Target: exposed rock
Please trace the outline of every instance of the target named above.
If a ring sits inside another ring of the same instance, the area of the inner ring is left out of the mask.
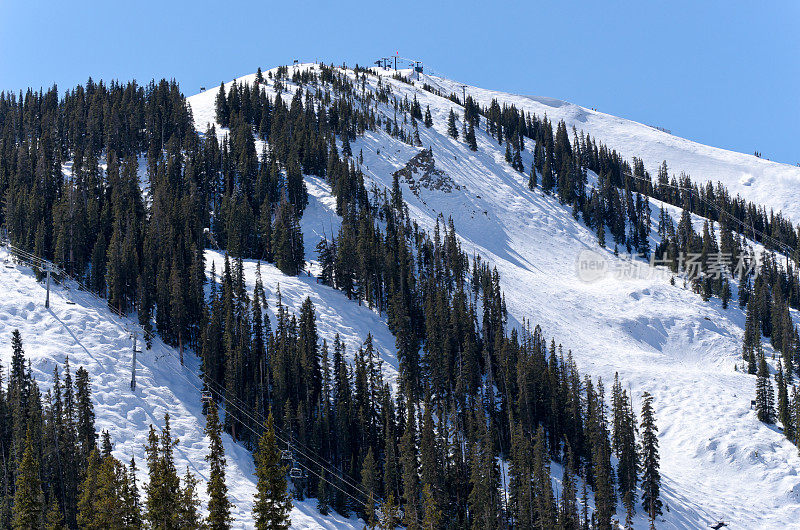
[[[435,167],[435,162],[431,149],[424,149],[416,155],[401,169],[397,170],[394,174],[406,181],[414,194],[419,197],[421,188],[425,188],[431,190],[437,190],[449,193],[455,190],[461,190],[463,187],[456,183],[443,171]]]

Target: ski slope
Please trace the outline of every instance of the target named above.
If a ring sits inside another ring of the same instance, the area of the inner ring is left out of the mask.
[[[620,153],[629,161],[635,156],[641,159],[654,178],[662,162],[666,160],[671,175],[685,173],[697,182],[722,182],[730,191],[754,202],[784,213],[796,223],[800,223],[800,204],[796,199],[800,190],[800,167],[771,161],[754,156],[704,145],[658,130],[653,127],[553,98],[516,95],[470,86],[464,90],[480,105],[488,105],[496,98],[501,106],[505,103],[539,116],[547,115],[554,124],[563,119],[570,134],[573,126],[578,132],[583,131]],[[462,94],[461,83],[424,74],[419,82],[426,82],[447,94]]]
[[[670,286],[667,276],[633,279],[606,278],[591,284],[579,280],[575,262],[584,249],[599,252],[614,268],[626,265],[611,252],[598,249],[594,233],[573,219],[570,211],[554,198],[527,188],[527,176],[514,171],[504,160],[505,146],[478,130],[478,152],[470,152],[463,141],[451,139],[446,133],[447,117],[451,108],[461,117],[462,107],[419,88],[425,81],[445,94],[462,92],[456,81],[425,75],[414,86],[391,79],[393,72],[376,71],[398,99],[417,97],[422,107],[430,106],[434,121],[433,129],[419,128],[423,146],[432,148],[436,166],[459,186],[451,192],[421,188],[416,196],[404,182],[402,191],[415,220],[431,231],[437,219],[452,217],[466,251],[480,254],[498,268],[513,326],[529,318],[574,354],[582,372],[602,377],[609,387],[615,371],[630,390],[638,409],[642,392],[649,391],[654,396],[660,435],[665,512],[658,528],[701,528],[722,519],[737,527],[788,527],[800,520],[800,458],[797,451],[776,428],[759,423],[750,407],[756,379],[733,369],[740,360],[744,315],[735,302],[725,311],[717,298],[707,303],[679,283]],[[785,213],[800,222],[800,205],[794,200],[800,187],[800,168],[698,144],[640,124],[557,100],[514,95],[468,86],[465,91],[484,106],[494,99],[575,127],[628,157],[639,156],[653,174],[665,159],[671,174],[687,173],[697,181],[722,181],[732,192]],[[420,151],[381,132],[369,132],[351,144],[354,153],[363,152],[365,174],[380,187],[391,187],[392,174]],[[213,120],[215,89],[189,99],[199,129]],[[321,220],[303,217],[305,233]],[[530,141],[522,158],[529,169],[532,159]],[[370,75],[366,89],[376,90],[377,79]],[[641,512],[637,517],[636,527],[648,527]],[[660,204],[655,200],[650,206],[656,217]],[[294,86],[289,82],[284,97],[290,98]],[[668,210],[677,221],[680,212],[671,206]],[[254,75],[238,80],[252,83]],[[697,228],[704,220],[695,217]]]
[[[478,153],[469,152],[464,143],[446,136],[446,117],[453,104],[425,92],[416,93],[422,107],[430,104],[434,119],[433,131],[420,128],[422,144],[432,147],[437,166],[463,188],[450,193],[424,189],[419,198],[404,189],[404,196],[418,221],[430,229],[438,214],[452,218],[468,252],[476,251],[498,267],[510,314],[518,321],[529,317],[573,353],[581,369],[610,383],[616,371],[637,398],[646,390],[654,396],[660,435],[665,503],[670,507],[660,527],[701,527],[720,518],[742,527],[786,526],[800,517],[800,460],[796,449],[774,428],[759,423],[749,405],[754,393],[754,377],[733,371],[740,358],[744,313],[735,305],[723,311],[719,299],[706,304],[691,291],[669,284],[668,277],[633,280],[606,279],[595,283],[581,283],[576,272],[576,258],[584,249],[598,250],[594,233],[572,219],[571,212],[552,197],[527,189],[527,178],[504,163],[504,147],[482,132],[478,132]],[[604,117],[604,127],[616,127],[617,131],[604,138],[601,128],[588,131],[612,148],[644,156],[637,143],[648,144],[653,163],[680,159],[687,170],[713,166],[717,160],[742,161],[744,156],[707,148],[610,117]],[[413,147],[393,145],[385,134],[369,134],[352,145],[354,153],[363,148],[365,163],[372,178],[384,186],[391,186],[391,172],[417,151]],[[792,202],[792,194],[781,195],[777,188],[770,193],[774,201]],[[405,84],[393,82],[399,98],[415,89]],[[800,170],[785,165],[776,169],[800,179]],[[750,156],[753,166],[769,167],[769,163]],[[604,257],[611,263],[624,266],[607,250]],[[531,166],[531,152],[523,156],[526,168]],[[716,170],[721,178],[729,166],[721,165]],[[478,92],[479,97],[494,98],[498,94]],[[655,201],[651,206],[656,216],[658,205]],[[519,105],[519,98],[504,96]],[[677,222],[679,211],[670,209]],[[637,524],[647,526],[641,517]]]
[[[72,373],[81,365],[89,371],[97,431],[109,430],[114,446],[113,454],[127,464],[132,456],[138,461],[140,489],[147,480],[145,448],[150,424],[160,429],[164,424],[164,414],[169,413],[173,437],[181,442],[175,448],[176,466],[181,476],[187,467],[204,482],[199,491],[204,511],[207,504],[205,484],[209,476],[209,467],[204,458],[208,453],[209,441],[203,432],[205,424],[200,398],[199,359],[190,351],[185,352],[185,366],[181,367],[176,350],[155,337],[151,351],[145,349],[137,355],[137,390],[130,391],[132,352],[130,330],[135,328],[135,321],[116,317],[103,302],[79,290],[66,291],[60,286],[52,284],[50,309],[44,308],[45,288],[36,279],[31,269],[22,264],[0,269],[0,290],[5,294],[0,300],[0,361],[7,367],[11,359],[11,331],[21,330],[26,358],[30,360],[33,374],[44,393],[51,385],[55,366],[63,374],[64,362],[68,356]],[[320,317],[340,316],[339,325],[320,326],[320,336],[331,341],[335,332],[341,333],[350,354],[368,330],[380,330],[370,312],[351,303],[342,294],[315,284],[312,279],[285,277],[272,265],[261,265],[272,312],[270,317],[274,323],[274,292],[280,282],[284,304],[296,313],[307,295],[313,299]],[[252,505],[255,488],[254,464],[250,452],[223,433],[223,439],[227,461],[226,476],[235,529],[253,528]],[[291,515],[293,529],[360,529],[363,525],[355,519],[347,519],[334,514],[322,518],[316,509],[316,500],[295,502]],[[378,352],[386,353],[385,342],[391,337],[387,329],[383,334],[374,332]],[[251,289],[256,265],[247,263],[248,285]],[[219,254],[209,253],[209,259],[216,261],[219,270],[223,261]],[[3,247],[0,251],[0,262],[9,256]]]
[[[447,137],[446,122],[451,107],[459,117],[463,109],[450,101],[391,78],[392,72],[377,71],[398,98],[416,96],[423,108],[429,104],[435,126],[418,128],[423,146],[431,148],[436,166],[458,185],[449,192],[421,187],[415,195],[404,180],[401,184],[411,214],[423,228],[432,230],[437,220],[452,217],[465,251],[478,253],[499,270],[512,326],[528,318],[572,352],[583,373],[602,377],[608,390],[615,371],[632,393],[637,410],[642,391],[653,393],[661,447],[664,514],[658,528],[700,528],[722,518],[735,528],[800,527],[800,456],[777,428],[760,424],[749,407],[756,378],[733,370],[739,360],[745,315],[734,302],[726,311],[716,299],[706,303],[679,283],[671,286],[666,276],[628,279],[609,277],[590,284],[579,280],[575,263],[582,251],[596,251],[614,267],[625,267],[623,260],[597,247],[595,234],[573,219],[571,212],[552,197],[527,189],[527,176],[514,171],[504,160],[505,147],[478,129],[478,152],[471,152],[462,141]],[[180,367],[175,350],[156,340],[152,350],[140,354],[136,392],[129,391],[131,344],[126,327],[99,302],[85,294],[76,295],[76,305],[68,305],[59,286],[54,289],[51,311],[43,308],[44,290],[27,268],[0,268],[0,287],[7,295],[0,300],[0,361],[10,362],[10,331],[19,327],[36,377],[47,388],[54,366],[69,356],[73,370],[84,365],[90,373],[98,428],[110,430],[118,458],[143,462],[148,425],[162,426],[164,412],[170,412],[174,435],[181,440],[175,455],[179,471],[188,466],[203,480],[208,476],[196,356],[186,353],[186,367]],[[627,157],[640,156],[652,173],[664,159],[673,173],[685,172],[698,181],[721,181],[733,192],[789,215],[796,222],[800,221],[800,205],[795,202],[800,183],[800,168],[702,145],[632,122],[556,100],[514,95],[468,86],[465,91],[483,105],[496,100],[580,129]],[[371,332],[387,379],[393,384],[398,374],[393,339],[381,315],[316,282],[313,276],[286,277],[272,265],[261,264],[273,324],[278,287],[290,312],[296,313],[307,296],[316,304],[320,336],[330,341],[339,332],[351,354]],[[367,186],[391,187],[392,174],[420,151],[381,132],[369,132],[351,144],[354,153],[363,152]],[[337,232],[341,221],[335,213],[335,202],[324,180],[308,175],[309,203],[301,222],[310,271],[317,271],[313,249],[317,241]],[[255,489],[251,454],[224,435],[228,483],[237,528],[252,527],[251,504]],[[357,520],[317,514],[314,500],[296,503],[291,517],[294,528],[362,528]],[[188,98],[197,128],[203,133],[214,120],[215,88]],[[461,93],[461,85],[452,80],[424,75],[420,79],[446,93]],[[207,263],[221,273],[224,256],[207,250]],[[246,260],[247,287],[252,292],[256,263]],[[531,141],[522,156],[527,169],[531,166]],[[637,514],[636,528],[648,528],[645,516]],[[296,87],[288,82],[284,95],[288,102]],[[366,90],[376,90],[377,79],[370,75]],[[255,74],[236,80],[253,83]],[[656,216],[658,203],[650,204]]]

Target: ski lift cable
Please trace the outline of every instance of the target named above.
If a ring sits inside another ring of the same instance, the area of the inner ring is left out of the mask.
[[[345,477],[339,475],[335,467],[317,454],[317,458],[297,449],[299,442],[295,443],[290,434],[287,438],[283,430],[275,426],[276,433],[276,437],[281,442],[295,447],[297,453],[304,457],[329,473],[335,476],[344,483],[355,490],[366,498],[369,496],[355,484],[351,482]],[[266,430],[266,425],[247,411],[248,407],[237,398],[229,399],[225,396],[224,401],[226,405],[230,405],[256,424]],[[210,383],[216,387],[212,391],[223,397],[220,385],[213,381],[203,381],[198,375],[191,372],[199,380],[206,384]],[[180,372],[179,372],[185,381],[202,393],[202,391],[199,387],[190,381]],[[242,422],[247,427],[257,436],[259,435],[248,425]],[[173,353],[167,348],[167,353],[174,357]],[[235,417],[241,421],[235,414],[231,414]],[[226,406],[226,414],[229,410]],[[254,414],[261,415],[255,411]]]
[[[294,447],[296,453],[324,469],[361,494],[366,498],[368,494],[359,488],[361,487],[343,475],[339,475],[336,466],[309,448],[304,444],[298,440],[294,439],[291,434],[277,426],[273,426],[276,430],[276,437],[279,432],[283,437],[287,438],[291,441],[286,443]],[[249,407],[236,397],[228,398],[227,395],[224,399],[226,404],[230,404],[247,416],[250,420],[264,428],[265,428],[264,419],[261,420],[241,409]],[[212,380],[205,383],[210,383],[216,387],[215,392],[220,396],[224,395],[220,390],[222,386]],[[261,416],[260,412],[252,411],[257,416]]]
[[[301,467],[317,477],[321,480],[329,484],[341,492],[360,505],[365,505],[366,501],[360,500],[335,483],[318,474],[301,462],[293,460],[293,465]],[[251,417],[247,412],[240,409],[235,403],[228,401],[225,402],[230,404],[234,407],[254,421],[262,427],[266,429],[265,425]],[[179,370],[178,373],[190,386],[201,392],[203,391],[193,383]],[[259,434],[249,425],[237,417],[238,420],[256,436]],[[290,444],[290,442],[284,439],[277,433],[275,433],[276,439],[280,442]],[[19,251],[33,258],[36,258],[35,256],[12,246],[8,245],[11,249]],[[230,413],[236,418],[236,414],[226,408],[226,414]],[[325,471],[331,472],[320,464],[316,463]],[[357,488],[352,488],[362,495],[364,493]],[[39,261],[46,263],[51,263],[38,257]],[[174,357],[173,353],[167,349],[167,352]],[[346,484],[348,483],[340,477],[336,477],[341,479]],[[65,276],[69,276],[65,272]],[[80,282],[76,282],[81,286]],[[118,314],[116,310],[114,314]],[[368,499],[368,495],[364,497]],[[334,471],[334,476],[336,476]]]
[[[220,396],[224,396],[225,403],[229,403],[244,413],[252,421],[264,427],[263,419],[258,419],[252,415],[242,410],[241,407],[251,409],[248,405],[244,403],[238,398],[234,396],[230,397],[226,396],[222,385],[212,380],[206,380],[201,378],[196,374],[194,375],[210,388],[213,386],[213,391]],[[298,440],[291,440],[298,454],[320,466],[322,468],[328,467],[336,470],[336,466]],[[357,490],[366,497],[366,493],[356,484],[352,482],[345,476],[337,477],[352,487]],[[275,425],[275,429],[292,439],[291,433],[287,433]],[[262,414],[256,411],[252,411],[254,415],[263,418]]]
[[[682,186],[677,186],[670,184],[653,183],[652,180],[629,173],[622,173],[622,175],[630,178],[648,183],[654,186],[669,188],[687,192],[696,196],[699,201],[712,208],[720,214],[725,214],[742,227],[745,234],[747,230],[759,235],[764,239],[770,240],[775,245],[791,252],[788,246],[776,240],[770,236],[747,225],[717,205],[703,198],[696,190]]]
[[[366,497],[366,493],[359,486],[344,475],[338,476],[336,471],[332,472],[329,469],[336,469],[336,466],[298,440],[293,440],[292,444],[295,448],[298,454],[324,469],[327,467],[326,471],[337,476],[340,480],[358,491]],[[213,391],[220,396],[226,395],[220,384],[211,380],[204,380],[197,376],[205,384],[210,387],[214,385]],[[234,396],[230,397],[226,396],[224,398],[225,403],[230,403],[238,409],[250,407]],[[263,419],[260,420],[242,411],[249,419],[263,427]],[[275,429],[281,432],[285,436],[292,438],[291,433],[288,434],[276,425]],[[259,412],[253,410],[253,414],[263,417]]]
[[[295,464],[305,469],[323,481],[329,484],[341,492],[360,505],[366,504],[365,503],[349,493],[338,485],[318,474],[308,467],[299,462],[295,462]],[[251,426],[244,422],[232,411],[226,408],[226,414],[230,414],[242,423],[242,425],[252,432],[254,436],[260,435]],[[184,380],[190,385],[196,389],[198,389],[180,370],[179,373]],[[276,432],[275,436],[278,441],[282,443],[288,443]],[[246,414],[244,411],[239,411],[242,412]]]
[[[718,205],[702,197],[698,191],[692,188],[681,186],[677,186],[670,184],[655,183],[650,179],[628,173],[622,173],[622,175],[636,180],[642,181],[651,185],[659,187],[666,187],[694,194],[699,201],[710,207],[720,214],[726,215],[744,229],[741,233],[745,234],[749,231],[760,236],[764,240],[768,241],[778,248],[789,254],[795,251],[788,246],[765,233],[754,229],[753,225],[749,226],[728,212],[723,209]]]
[[[274,426],[276,433],[276,437],[282,436],[279,441],[293,446],[298,454],[317,465],[362,495],[367,499],[368,495],[359,486],[351,481],[345,475],[340,475],[335,465],[332,464],[300,442],[293,439],[291,434],[287,435],[285,431],[278,426]],[[265,424],[247,411],[248,406],[235,397],[229,398],[225,396],[224,401],[226,405],[230,404],[232,406],[243,414],[249,419],[266,430]],[[210,383],[215,386],[214,392],[221,396],[225,395],[221,391],[221,385],[213,381],[205,381],[206,384]],[[260,416],[260,413],[253,411],[253,414]],[[298,447],[304,448],[307,452],[302,451]],[[199,380],[201,378],[195,374],[194,374]]]
[[[337,478],[343,483],[354,490],[368,500],[368,495],[356,485],[351,483],[346,477],[339,475],[335,467],[324,459],[320,457],[316,458],[301,451],[297,450],[300,455],[317,465],[322,469]],[[25,261],[35,263],[39,265],[44,264],[54,266],[51,262],[38,257],[28,252],[8,244],[7,246],[13,255],[17,255]],[[358,499],[334,483],[329,480],[324,478],[300,462],[293,458],[293,465],[298,465],[331,485],[341,491],[359,504],[367,503]],[[229,404],[265,430],[267,426],[261,421],[255,418],[237,405],[236,400],[225,399],[225,403]],[[100,297],[93,294],[80,282],[63,272],[63,276],[73,281],[91,296],[102,301]],[[179,375],[192,387],[197,390],[203,395],[205,392],[191,381],[179,370]],[[237,417],[235,413],[226,407],[226,413],[231,413],[235,417],[256,436],[259,434],[248,424],[242,421]],[[291,436],[285,440],[283,435],[276,432],[276,438],[281,442],[291,446]],[[106,303],[105,305],[116,315],[123,318],[128,317]],[[175,358],[174,353],[168,348],[167,353]],[[216,392],[221,396],[222,394],[217,387]],[[213,384],[219,387],[218,383],[210,381]],[[195,374],[194,374],[199,380],[201,378]],[[277,431],[282,431],[278,427]]]
[[[5,245],[9,250],[13,256],[24,261],[37,268],[52,267],[53,271],[65,278],[73,282],[80,287],[80,290],[84,291],[92,297],[103,302],[108,306],[107,302],[95,294],[83,283],[70,275],[63,269],[49,260],[44,259],[24,250],[14,246],[9,243]],[[112,311],[115,315],[124,318],[128,318],[125,314],[110,305],[108,309]]]
[[[361,488],[339,472],[335,466],[317,454],[316,458],[298,449],[298,445],[305,447],[301,442],[295,440],[290,436],[286,437],[285,431],[274,425],[276,438],[279,442],[294,446],[297,453],[316,465],[329,474],[335,477],[345,485],[362,496],[364,500],[359,500],[351,495],[347,495],[361,505],[365,505],[369,495],[365,492]],[[236,397],[229,399],[225,397],[224,401],[226,405],[230,405],[262,428],[266,430],[266,425],[261,421],[257,419],[245,409],[249,408]],[[305,465],[295,460],[294,462],[329,484],[334,484],[330,481],[323,479],[320,475],[311,470]],[[223,395],[220,391],[221,385],[213,381],[208,381],[215,386],[216,394]],[[242,422],[255,436],[259,435],[252,427]],[[241,418],[226,407],[226,413],[231,412],[234,417],[241,422]],[[181,374],[185,381],[198,390],[198,387]],[[382,502],[383,498],[372,495],[376,503]],[[411,514],[415,521],[419,523],[418,516]],[[202,379],[196,374],[191,372],[198,379]],[[175,355],[168,350],[169,355]],[[255,411],[255,415],[261,415]],[[313,455],[315,453],[309,450]]]
[[[294,463],[317,477],[321,480],[329,484],[347,496],[359,505],[365,505],[366,501],[359,499],[332,481],[317,473],[313,469],[296,460]],[[252,432],[255,437],[259,436],[259,433],[249,425],[241,420],[235,413],[226,407],[226,414],[229,413],[242,423],[242,425]],[[247,412],[240,409],[236,404],[226,400],[226,404],[230,403],[235,408],[265,429],[266,429],[266,426],[251,417]],[[191,386],[197,390],[201,390],[185,376],[182,371],[178,371],[179,375]],[[288,444],[291,443],[276,432],[275,436],[279,442]],[[329,470],[320,465],[323,470],[330,472]],[[174,357],[173,353],[169,352],[170,355]],[[363,492],[359,491],[357,492],[363,495]]]

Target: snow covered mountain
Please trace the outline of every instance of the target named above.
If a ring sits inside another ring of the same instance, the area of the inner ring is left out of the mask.
[[[742,528],[785,527],[800,519],[800,459],[796,448],[775,428],[760,423],[750,408],[756,378],[733,370],[740,357],[745,315],[736,305],[723,310],[718,299],[707,302],[664,275],[633,279],[608,276],[596,282],[582,282],[575,264],[583,251],[597,252],[614,270],[628,263],[597,246],[595,234],[554,197],[528,188],[527,178],[505,162],[505,148],[483,130],[476,130],[477,152],[446,133],[450,109],[461,115],[461,106],[421,88],[426,83],[444,94],[461,93],[462,85],[453,80],[422,74],[410,84],[392,78],[393,71],[376,70],[366,81],[365,90],[378,91],[378,81],[390,85],[396,98],[417,98],[422,107],[430,106],[434,127],[418,129],[423,147],[410,146],[381,131],[366,133],[351,144],[353,153],[362,155],[367,187],[392,188],[393,173],[417,161],[399,180],[411,214],[421,227],[432,232],[438,220],[452,218],[464,250],[481,256],[498,269],[513,327],[530,318],[574,354],[581,371],[611,382],[616,372],[632,394],[637,410],[642,392],[653,394],[660,435],[665,511],[658,528],[698,528],[720,519]],[[85,365],[92,377],[98,428],[113,432],[116,453],[143,461],[148,425],[160,425],[164,412],[171,413],[174,433],[181,441],[177,455],[179,471],[188,465],[200,476],[207,477],[197,361],[192,354],[183,369],[174,350],[159,341],[139,357],[138,391],[129,391],[131,348],[127,327],[90,296],[76,294],[75,305],[67,305],[64,293],[57,287],[51,311],[39,304],[44,289],[26,268],[0,269],[0,337],[20,328],[38,380],[49,380],[54,363],[68,355],[73,366]],[[583,131],[629,158],[640,157],[652,173],[665,159],[671,174],[687,173],[696,181],[720,181],[732,191],[800,221],[800,168],[701,145],[643,125],[553,99],[513,95],[467,85],[465,92],[483,106],[495,99]],[[388,381],[396,381],[398,368],[393,338],[383,317],[306,275],[284,276],[275,266],[261,264],[271,309],[279,287],[283,301],[295,314],[307,296],[315,303],[321,337],[330,340],[339,332],[351,352],[372,332]],[[322,179],[306,176],[310,202],[301,222],[311,272],[316,271],[314,245],[341,225],[330,190]],[[228,480],[237,528],[252,527],[253,465],[249,453],[225,435]],[[295,503],[292,518],[294,528],[361,528],[359,521],[318,514],[312,501]],[[188,98],[198,132],[215,122],[215,88]],[[206,260],[221,271],[222,254],[207,250]],[[252,290],[256,264],[246,262],[248,287]],[[288,102],[297,87],[286,80],[283,96]],[[522,156],[525,167],[531,167],[533,155],[528,145]],[[636,527],[648,527],[645,515],[637,515]],[[252,85],[255,74],[236,79]],[[681,211],[667,207],[676,222]],[[4,347],[1,360],[7,364],[10,354]],[[274,98],[274,85],[267,81],[267,92]],[[314,70],[314,64],[295,67]]]
[[[419,127],[423,147],[432,149],[436,166],[459,187],[446,191],[417,186],[416,192],[404,181],[404,196],[416,220],[431,231],[438,216],[452,217],[467,252],[478,252],[499,269],[511,317],[532,319],[574,353],[581,369],[610,381],[616,371],[636,396],[648,390],[655,398],[660,428],[666,501],[665,527],[700,527],[715,519],[724,519],[746,527],[785,523],[800,516],[800,481],[794,476],[800,464],[796,448],[774,429],[759,423],[750,407],[755,378],[733,371],[740,356],[744,314],[737,308],[722,309],[719,301],[706,303],[688,289],[670,285],[667,277],[633,280],[608,279],[588,284],[579,280],[574,263],[583,249],[598,250],[594,233],[575,220],[555,198],[527,188],[527,178],[504,161],[504,148],[482,131],[478,131],[478,152],[471,152],[464,142],[447,136],[447,118],[451,108],[460,115],[462,107],[420,88],[425,82],[445,94],[462,92],[460,82],[422,74],[412,85],[392,79],[393,71],[377,71],[382,83],[389,83],[397,99],[417,97],[422,107],[430,106],[435,125],[430,129]],[[643,125],[552,99],[520,96],[468,86],[465,92],[483,106],[495,99],[557,122],[560,118],[628,157],[639,156],[653,173],[665,159],[672,174],[688,173],[696,181],[720,181],[733,192],[800,220],[796,194],[800,187],[800,168],[694,143]],[[384,134],[368,132],[352,144],[353,153],[363,153],[363,170],[380,187],[391,187],[392,174],[421,151]],[[213,122],[215,89],[189,98],[199,130]],[[302,219],[306,238],[321,229],[314,219]],[[377,89],[377,77],[368,77],[367,90]],[[530,168],[532,152],[522,153],[525,166]],[[603,257],[621,267],[610,251]],[[253,74],[236,81],[252,84]],[[680,211],[670,209],[676,221]]]

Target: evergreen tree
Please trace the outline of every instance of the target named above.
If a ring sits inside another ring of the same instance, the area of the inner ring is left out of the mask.
[[[408,409],[408,415],[406,421],[406,428],[400,443],[400,458],[402,466],[402,476],[404,499],[404,524],[410,528],[417,528],[417,520],[419,511],[420,491],[418,470],[419,466],[417,456],[419,452],[417,442],[416,415],[413,404],[409,402]]]
[[[142,528],[142,524],[141,501],[137,483],[136,475],[137,469],[134,458],[131,458],[130,464],[128,468],[128,477],[127,490],[123,497],[123,504],[126,511],[125,526],[131,530],[138,530]]]
[[[653,398],[649,393],[645,392],[642,397],[641,427],[642,431],[641,447],[642,477],[641,481],[642,495],[642,505],[645,511],[652,520],[661,513],[662,503],[660,499],[660,469],[657,432],[652,404]]]
[[[89,455],[96,448],[97,435],[94,424],[95,416],[92,402],[88,372],[81,366],[76,372],[75,384],[76,388],[75,394],[76,414],[76,427],[79,445],[79,462],[87,463]]]
[[[305,264],[302,232],[292,206],[284,197],[278,207],[272,229],[272,249],[277,267],[286,274],[293,275],[299,274]]]
[[[209,406],[206,421],[205,434],[210,438],[210,453],[205,457],[210,467],[210,475],[207,487],[207,493],[209,497],[207,523],[208,528],[212,530],[224,530],[231,527],[231,504],[227,495],[227,487],[225,483],[225,471],[226,461],[221,436],[222,429],[217,412],[216,404],[212,401]]]
[[[727,310],[732,294],[730,284],[728,279],[724,278],[722,282],[722,290],[720,296],[722,303],[722,308]]]
[[[66,530],[66,526],[64,522],[64,517],[57,501],[54,498],[50,503],[50,508],[49,508],[45,518],[45,523],[44,530]]]
[[[430,485],[426,484],[423,488],[423,511],[422,530],[436,530],[441,527],[442,521],[442,514],[437,505]]]
[[[458,139],[459,133],[455,121],[455,114],[451,108],[448,118],[448,135],[454,139]]]
[[[785,436],[790,439],[792,438],[792,428],[790,418],[791,413],[788,393],[788,389],[782,366],[779,360],[776,381],[778,390],[777,409],[777,418],[783,426]]]
[[[151,425],[146,448],[149,477],[149,481],[145,488],[146,494],[145,505],[146,509],[145,518],[150,527],[162,530],[178,530],[180,526],[180,483],[174,463],[173,449],[176,442],[172,439],[169,421],[169,415],[165,413],[164,424],[160,436]]]
[[[614,384],[612,388],[612,406],[613,420],[612,445],[618,460],[617,473],[620,497],[630,493],[635,504],[635,493],[638,476],[639,464],[639,457],[636,445],[636,419],[626,391],[622,387],[617,374],[615,374]]]
[[[215,102],[216,116],[216,120],[222,127],[226,127],[229,125],[230,115],[230,110],[228,106],[228,102],[224,85],[224,82],[221,82]]]
[[[180,508],[179,517],[179,522],[180,528],[188,530],[198,530],[205,527],[199,510],[201,503],[197,493],[197,488],[199,481],[190,471],[187,465],[183,481],[184,486],[181,491],[179,504]]]
[[[466,140],[469,147],[471,151],[477,151],[478,147],[477,144],[475,131],[474,126],[471,122],[469,125],[468,131],[466,135]]]
[[[756,410],[758,419],[765,423],[771,424],[775,422],[774,390],[770,381],[769,371],[764,356],[760,354],[758,362],[758,370],[756,382]]]
[[[131,513],[131,507],[124,503],[129,487],[128,469],[112,456],[101,456],[96,448],[90,455],[85,479],[82,485],[78,508],[78,523],[82,528],[99,530],[109,528],[131,528],[130,523],[135,521],[135,514]]]
[[[273,530],[288,529],[290,525],[289,514],[291,510],[291,501],[287,489],[286,468],[280,465],[280,454],[275,436],[273,417],[271,412],[267,418],[266,430],[259,442],[258,450],[255,455],[257,483],[257,491],[253,509],[255,516],[256,528],[260,530]]]
[[[38,460],[35,454],[35,449],[30,427],[28,428],[23,455],[17,472],[14,497],[12,526],[16,529],[25,530],[37,530],[43,526],[44,516],[44,494],[43,494]]]
[[[398,508],[394,500],[394,495],[391,493],[381,507],[382,516],[381,514],[380,526],[381,530],[395,530],[400,523],[400,519],[398,513]]]

